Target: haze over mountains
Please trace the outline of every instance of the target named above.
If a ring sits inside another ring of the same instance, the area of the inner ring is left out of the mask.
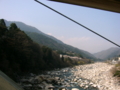
[[[83,57],[95,60],[97,59],[90,53],[86,51],[82,50],[79,49],[69,45],[65,44],[61,41],[57,39],[52,36],[46,34],[40,31],[36,28],[25,24],[21,22],[13,21],[9,21],[5,20],[6,26],[9,26],[11,22],[12,24],[13,22],[17,24],[16,25],[22,30],[25,31],[26,34],[34,41],[38,43],[49,47],[53,49],[54,50],[59,50],[65,52],[72,52],[82,55]]]
[[[101,59],[105,60],[108,59],[115,57],[119,55],[120,55],[120,48],[114,47],[111,48],[100,52],[94,54],[95,57]]]

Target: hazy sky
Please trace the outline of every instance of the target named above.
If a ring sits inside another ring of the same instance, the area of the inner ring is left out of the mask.
[[[74,23],[59,15],[43,6],[37,3],[33,0],[0,0],[0,18],[3,18],[9,21],[20,21],[37,28],[41,31],[48,34],[53,36],[59,39],[65,43],[73,46],[90,52],[93,53],[112,47],[116,47],[116,46],[103,39],[78,25]],[[120,45],[120,14],[112,12],[95,9],[86,7],[79,6],[54,2],[46,0],[38,0],[57,10],[73,19],[82,24],[86,26],[100,34],[106,37],[111,40]]]

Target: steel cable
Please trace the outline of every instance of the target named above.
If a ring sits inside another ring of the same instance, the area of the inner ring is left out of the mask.
[[[106,40],[119,47],[120,47],[120,45],[117,44],[103,36],[94,31],[83,25],[74,20],[63,14],[48,6],[37,0],[34,0],[37,2],[42,5],[46,7],[59,14],[64,17],[77,24],[88,30],[101,37]]]

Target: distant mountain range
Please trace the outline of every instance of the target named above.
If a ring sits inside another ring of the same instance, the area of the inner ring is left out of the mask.
[[[103,60],[106,60],[117,56],[120,55],[120,48],[114,47],[111,48],[100,52],[94,54],[95,57]]]
[[[12,22],[16,23],[17,26],[22,30],[34,41],[42,45],[48,46],[49,47],[54,50],[59,50],[67,52],[73,52],[79,54],[81,54],[83,57],[95,60],[97,59],[90,53],[86,51],[82,50],[79,49],[69,45],[65,44],[61,41],[52,36],[46,34],[42,32],[36,28],[29,25],[27,25],[21,22],[13,21],[9,21],[5,20],[6,26],[10,26],[10,23],[14,23]]]

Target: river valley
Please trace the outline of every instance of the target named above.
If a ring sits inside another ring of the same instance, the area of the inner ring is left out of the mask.
[[[98,62],[93,64],[82,65],[66,68],[60,69],[62,70],[57,70],[49,71],[44,74],[38,75],[31,74],[31,75],[32,76],[21,79],[21,81],[20,85],[26,90],[120,90],[120,85],[115,77],[112,76],[111,69],[115,66],[106,63]]]

